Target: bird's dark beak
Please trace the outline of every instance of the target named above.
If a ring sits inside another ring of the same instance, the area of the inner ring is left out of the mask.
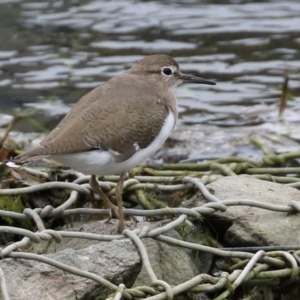
[[[180,78],[183,82],[184,83],[194,83],[203,84],[212,85],[216,85],[216,83],[212,81],[208,80],[198,77],[191,75],[180,74]]]

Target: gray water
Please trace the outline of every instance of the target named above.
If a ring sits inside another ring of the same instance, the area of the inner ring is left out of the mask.
[[[290,75],[290,100],[284,117],[287,122],[300,122],[300,51],[300,1],[292,1],[128,1],[45,1],[41,2],[0,0],[0,113],[12,114],[30,108],[29,113],[50,130],[79,98],[88,91],[111,77],[121,73],[145,55],[157,53],[166,53],[176,58],[180,65],[182,71],[217,81],[217,86],[184,85],[176,88],[175,92],[178,98],[180,107],[180,122],[188,124],[203,123],[224,126],[236,126],[278,122],[278,103],[280,96],[284,70],[288,68]],[[18,124],[21,130],[35,130],[24,121]]]

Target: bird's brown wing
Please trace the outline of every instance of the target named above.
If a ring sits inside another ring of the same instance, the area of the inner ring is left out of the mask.
[[[169,112],[163,101],[162,96],[154,92],[152,88],[134,76],[127,75],[126,74],[114,78],[93,90],[82,98],[49,135],[43,140],[39,146],[24,153],[17,158],[20,160],[26,160],[36,156],[42,156],[54,154],[64,154],[75,153],[97,149],[107,150],[111,152],[116,162],[121,162],[126,160],[132,156],[135,152],[148,146],[159,133]]]

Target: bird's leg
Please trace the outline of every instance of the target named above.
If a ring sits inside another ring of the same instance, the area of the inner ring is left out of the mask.
[[[111,220],[112,216],[113,215],[114,215],[118,218],[120,218],[119,214],[117,210],[117,207],[112,203],[111,202],[101,188],[98,183],[95,175],[91,175],[90,180],[90,185],[93,191],[98,195],[99,195],[104,202],[104,203],[108,210],[109,208],[109,217],[108,222]]]
[[[122,233],[122,232],[125,228],[125,222],[124,217],[122,200],[123,186],[125,180],[127,175],[127,172],[125,172],[121,174],[118,182],[116,188],[116,198],[118,207],[119,219],[118,225],[117,227],[118,233]]]

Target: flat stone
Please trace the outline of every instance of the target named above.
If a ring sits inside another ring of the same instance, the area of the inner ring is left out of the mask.
[[[198,274],[208,272],[212,264],[213,255],[206,253],[201,253],[188,249],[177,247],[149,238],[143,238],[142,241],[145,246],[153,269],[158,279],[164,280],[173,285],[181,284],[185,281],[189,280]],[[96,246],[99,242],[95,240],[70,238],[64,238],[61,243],[56,243],[53,239],[49,244],[44,242],[34,246],[31,251],[38,253],[53,253],[70,248],[74,250],[82,249],[95,244]],[[76,225],[76,227],[67,229],[67,231],[76,231],[92,233],[105,234],[109,235],[116,225],[116,220],[112,219],[110,223],[106,223],[102,221],[87,223],[80,225]],[[145,269],[143,267],[141,271],[137,276],[134,269],[132,276],[135,280],[134,286],[150,285],[151,281]],[[162,222],[159,221],[155,222],[140,222],[136,224],[139,229],[146,226],[152,229],[162,226]],[[177,239],[183,240],[176,230],[171,230],[165,234]],[[198,225],[195,229],[190,229],[190,233],[185,235],[199,236],[201,229]],[[133,249],[135,255],[138,254],[137,250]],[[110,269],[114,265],[110,265],[106,268]],[[118,251],[118,244],[115,251]],[[119,247],[119,250],[124,249]],[[126,256],[127,250],[124,254]],[[125,286],[130,287],[130,285]]]
[[[101,284],[90,279],[68,273],[46,264],[31,260],[23,259],[14,259],[6,258],[1,261],[1,266],[7,283],[9,295],[11,300],[30,300],[34,299],[53,300],[70,299],[74,300],[87,299],[105,299],[114,292]],[[45,255],[45,256],[68,265],[100,276],[118,286],[120,283],[124,283],[127,287],[131,287],[140,271],[141,267],[141,260],[138,252],[130,239],[114,240],[110,242],[91,241],[95,244],[88,246],[84,243],[80,243],[83,239],[72,238],[73,243],[79,245],[76,249],[70,248],[54,253]],[[70,241],[64,245],[71,246]],[[84,249],[80,249],[82,245],[86,246]],[[53,244],[60,245],[53,242]]]
[[[265,209],[240,205],[228,207],[227,212],[218,212],[210,217],[213,220],[227,223],[229,227],[225,234],[225,244],[228,246],[243,246],[286,245],[292,245],[299,244],[299,237],[300,219],[298,213],[275,212]],[[280,184],[261,180],[245,175],[235,176],[223,177],[212,183],[207,185],[209,191],[221,200],[238,199],[256,200],[265,203],[277,205],[287,205],[292,201],[300,201],[300,193],[297,189]]]

